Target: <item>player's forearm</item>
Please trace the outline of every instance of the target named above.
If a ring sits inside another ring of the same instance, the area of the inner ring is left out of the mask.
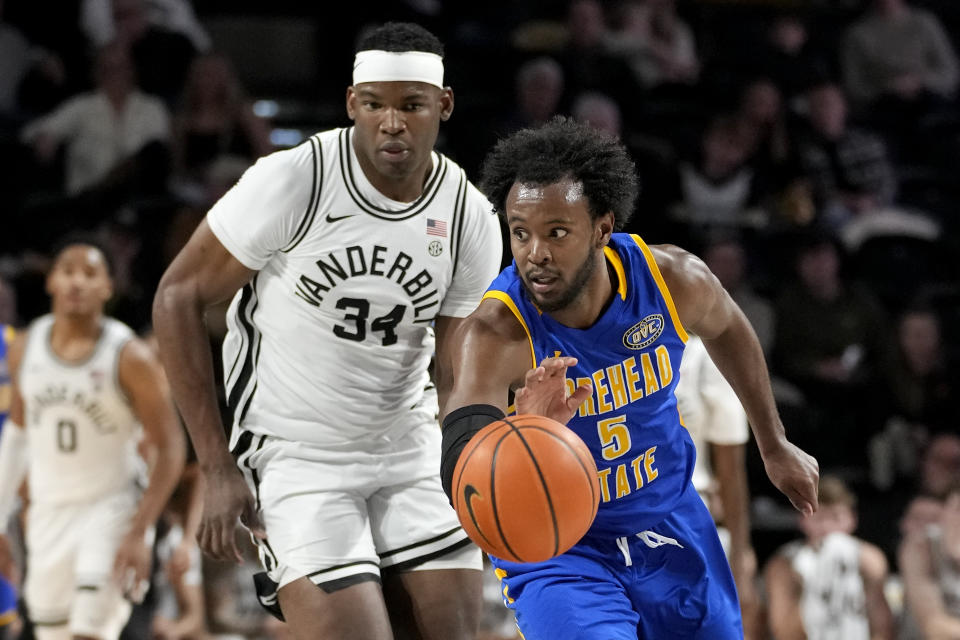
[[[204,307],[186,285],[174,284],[166,285],[162,282],[154,302],[153,313],[154,328],[160,348],[160,357],[167,375],[175,401],[182,415],[201,466],[207,468],[234,463],[229,454],[216,394],[211,350],[203,317]]]
[[[179,425],[171,425],[166,431],[164,442],[158,443],[156,460],[151,470],[147,487],[140,501],[132,526],[134,530],[144,532],[156,523],[170,498],[182,474],[186,456],[186,449]]]
[[[761,454],[782,445],[786,439],[784,428],[779,418],[762,349],[756,335],[742,311],[736,308],[729,324],[721,334],[711,339],[704,339],[704,343],[712,359],[736,393],[746,413]]]

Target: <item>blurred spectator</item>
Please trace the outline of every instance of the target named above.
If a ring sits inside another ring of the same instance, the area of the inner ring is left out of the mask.
[[[22,140],[31,144],[40,160],[53,161],[60,144],[66,144],[65,189],[68,195],[72,195],[127,178],[133,166],[146,161],[147,150],[156,153],[149,143],[167,141],[169,134],[169,116],[162,102],[141,92],[137,86],[133,66],[127,50],[119,42],[100,49],[97,55],[95,69],[97,87],[95,91],[79,95],[67,101],[51,113],[28,124],[21,133]],[[165,179],[163,175],[143,175],[153,181]],[[151,168],[138,173],[155,173],[150,161]]]
[[[754,59],[747,62],[756,72],[772,79],[780,90],[785,102],[790,103],[817,79],[824,79],[832,75],[827,56],[816,48],[810,37],[810,32],[806,19],[797,13],[786,11],[775,16],[770,22],[764,34],[765,39],[754,53]]]
[[[780,188],[788,182],[788,163],[790,148],[786,115],[780,90],[773,81],[765,77],[755,77],[745,84],[741,91],[736,115],[741,121],[741,125],[747,128],[755,137],[752,153],[748,161],[763,189],[772,190]]]
[[[922,9],[912,7],[904,0],[873,0],[873,5],[866,15],[851,25],[842,42],[842,66],[845,88],[857,107],[875,112],[878,107],[889,110],[889,117],[885,121],[893,126],[899,118],[921,115],[929,109],[930,105],[953,95],[958,84],[958,67],[957,58],[942,24],[934,14]]]
[[[99,47],[115,41],[124,44],[130,49],[141,87],[146,92],[161,97],[171,109],[175,103],[184,84],[188,66],[197,53],[209,47],[209,39],[196,21],[191,8],[185,0],[159,0],[139,0],[83,0],[81,7],[81,25],[92,45]]]
[[[3,20],[4,0],[0,0],[0,135],[5,140],[9,129],[20,123],[25,115],[21,98],[21,89],[24,83],[30,80],[29,76],[35,76],[52,86],[63,85],[65,70],[62,63],[56,55],[30,42],[19,29]]]
[[[757,219],[748,209],[758,203],[759,195],[755,188],[755,172],[747,163],[755,144],[754,132],[746,130],[738,119],[730,116],[720,116],[713,119],[702,134],[699,157],[692,162],[682,162],[679,167],[679,187],[678,200],[673,212],[675,217],[699,226],[712,227],[735,227],[763,225],[762,219]]]
[[[888,572],[886,557],[875,545],[853,536],[857,523],[855,495],[836,477],[825,475],[820,477],[818,510],[812,515],[801,519],[799,523],[805,539],[784,545],[768,562],[764,571],[768,602],[769,626],[777,640],[893,640],[895,629],[891,611],[884,594],[884,585]]]
[[[197,51],[202,52],[209,50],[211,43],[210,37],[196,15],[190,0],[146,0],[146,16],[149,24],[186,36]],[[117,27],[112,0],[81,0],[80,19],[83,30],[93,45],[99,47],[111,42],[117,35]]]
[[[514,102],[509,113],[499,127],[502,136],[523,128],[541,125],[558,113],[564,90],[564,72],[559,63],[549,56],[541,56],[526,61],[520,65],[515,75]]]
[[[189,200],[197,198],[196,189],[201,188],[206,171],[215,160],[226,154],[243,158],[252,162],[274,149],[270,141],[269,122],[255,114],[229,59],[221,53],[210,53],[198,57],[192,62],[179,105],[173,116],[173,155],[174,189]]]
[[[896,189],[896,177],[883,140],[874,134],[848,126],[848,102],[839,87],[831,82],[810,87],[805,94],[806,131],[800,132],[797,151],[801,168],[810,180],[815,200],[827,224],[837,229],[857,213],[892,203]]]
[[[648,90],[667,85],[692,85],[697,82],[700,68],[693,29],[676,13],[676,0],[628,0],[620,4],[618,27],[610,36],[609,41],[611,50],[626,58],[639,85]]]
[[[931,515],[927,524],[915,527],[907,531],[899,548],[898,560],[904,586],[906,613],[901,640],[948,640],[960,637],[960,484],[954,484],[949,489],[944,500]]]
[[[622,57],[611,51],[608,42],[607,18],[604,11],[604,5],[597,0],[569,0],[566,16],[567,42],[557,54],[557,58],[563,68],[567,98],[591,90],[606,92],[620,104],[639,104],[639,87],[630,68]],[[564,103],[570,102],[565,98]]]
[[[773,363],[775,373],[798,387],[805,397],[813,422],[802,434],[807,450],[818,459],[823,470],[834,467],[867,468],[863,444],[879,427],[879,407],[872,397],[888,340],[888,328],[882,307],[869,292],[849,282],[841,269],[842,249],[834,237],[811,231],[799,237],[794,258],[795,280],[785,287],[775,303],[776,323]]]
[[[680,368],[680,382],[676,389],[678,408],[697,450],[692,483],[713,514],[733,573],[742,612],[745,638],[758,640],[758,604],[755,583],[757,559],[751,542],[749,508],[750,497],[746,471],[745,446],[749,439],[749,429],[746,415],[737,396],[711,359],[702,340],[697,336],[691,336],[685,346]]]
[[[577,120],[587,124],[601,132],[618,139],[622,139],[622,117],[619,105],[611,97],[599,92],[592,91],[577,95],[571,106],[571,115]]]
[[[748,271],[748,260],[744,245],[733,235],[718,234],[708,239],[701,255],[706,264],[746,315],[757,335],[765,355],[769,361],[774,340],[775,316],[773,305],[769,301],[758,294],[747,277]],[[755,268],[749,271],[755,273]]]
[[[884,391],[882,397],[886,405],[884,430],[870,442],[871,460],[871,478],[875,487],[882,490],[890,489],[898,479],[913,479],[918,470],[919,450],[929,438],[931,433],[950,428],[960,422],[960,412],[955,401],[960,391],[960,384],[955,367],[948,365],[948,357],[941,339],[940,320],[932,309],[914,306],[901,314],[897,327],[897,344],[884,368]]]

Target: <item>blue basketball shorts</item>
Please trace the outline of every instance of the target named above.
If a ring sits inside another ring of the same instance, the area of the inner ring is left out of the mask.
[[[501,582],[505,603],[515,611],[518,626],[526,640],[633,640],[694,639],[725,640],[743,637],[738,599],[732,576],[712,518],[692,486],[670,516],[649,530],[618,538],[591,533],[566,553],[541,563],[513,563],[491,558]]]
[[[5,577],[0,576],[0,627],[10,624],[17,618],[17,610],[18,598],[16,590]]]

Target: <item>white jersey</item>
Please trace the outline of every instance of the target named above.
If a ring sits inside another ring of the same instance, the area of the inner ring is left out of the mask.
[[[691,335],[685,346],[680,367],[680,378],[675,392],[678,400],[678,409],[685,425],[696,447],[697,456],[692,479],[695,488],[700,492],[709,490],[713,480],[708,444],[734,445],[747,443],[749,436],[749,428],[745,413],[737,396],[711,359],[700,337]]]
[[[82,362],[67,362],[54,355],[50,341],[54,317],[48,314],[30,324],[18,379],[25,410],[25,430],[28,440],[28,478],[31,502],[40,505],[51,505],[89,501],[115,493],[129,491],[143,480],[143,463],[136,450],[142,430],[118,382],[118,363],[121,350],[134,335],[131,329],[117,320],[105,318],[102,323],[101,334],[92,354]]]
[[[360,448],[372,440],[389,441],[419,424],[436,418],[438,407],[427,369],[434,350],[432,323],[437,316],[464,317],[474,310],[500,266],[502,245],[498,220],[491,206],[454,162],[434,152],[433,168],[421,196],[410,204],[387,199],[367,181],[351,145],[352,128],[321,132],[299,146],[262,157],[208,213],[208,224],[223,246],[244,265],[259,273],[234,298],[227,313],[228,331],[223,348],[226,393],[233,424],[251,432],[329,447]],[[233,428],[233,447],[241,429]]]
[[[860,567],[861,542],[852,536],[838,532],[827,535],[818,549],[801,542],[790,543],[781,551],[790,559],[791,565],[802,581],[801,615],[808,640],[870,640],[869,625],[866,610],[866,595]]]

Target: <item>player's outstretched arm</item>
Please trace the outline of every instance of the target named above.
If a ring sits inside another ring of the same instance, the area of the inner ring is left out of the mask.
[[[533,363],[530,346],[523,328],[505,305],[498,300],[486,299],[459,326],[450,343],[455,346],[449,350],[447,356],[452,376],[452,388],[444,406],[441,472],[444,488],[449,498],[453,471],[460,453],[475,433],[488,424],[504,416],[508,407],[509,391],[521,385],[524,375]]]
[[[176,415],[162,368],[151,348],[140,339],[133,339],[124,346],[119,357],[118,373],[119,383],[144,429],[145,439],[157,456],[151,468],[149,480],[129,530],[119,546],[115,561],[115,576],[134,601],[139,601],[145,593],[138,592],[149,580],[152,546],[152,539],[147,539],[147,534],[157,522],[179,479],[185,463],[186,449],[183,433]]]
[[[700,259],[677,247],[662,245],[651,248],[674,302],[680,321],[686,329],[701,337],[713,361],[735,391],[747,415],[770,479],[800,512],[808,514],[816,510],[819,469],[816,460],[788,441],[777,411],[764,356],[756,335],[748,320],[717,279]]]
[[[204,514],[198,536],[203,549],[217,559],[242,562],[242,556],[235,543],[235,528],[239,517],[256,535],[264,535],[252,496],[229,453],[216,395],[211,351],[203,316],[207,308],[230,297],[253,277],[254,273],[229,253],[204,221],[168,268],[159,284],[153,307],[153,321],[162,360],[177,405],[184,419],[205,478]]]

